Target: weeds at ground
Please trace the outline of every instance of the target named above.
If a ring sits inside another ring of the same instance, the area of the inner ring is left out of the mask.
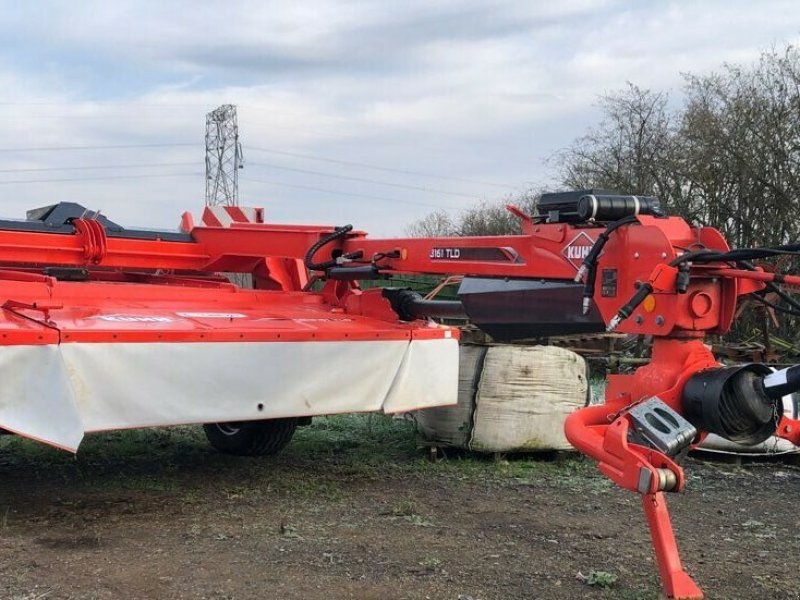
[[[400,499],[397,503],[393,505],[391,509],[387,514],[391,516],[398,517],[402,517],[409,516],[414,514],[415,505],[413,500],[407,499]]]
[[[303,499],[323,498],[329,501],[340,501],[346,496],[343,483],[363,479],[443,476],[451,480],[471,481],[478,479],[494,484],[530,486],[543,485],[564,487],[573,490],[601,491],[610,487],[590,462],[576,455],[567,455],[548,460],[530,456],[515,456],[498,461],[491,456],[449,450],[444,460],[431,463],[417,447],[414,424],[410,421],[377,414],[357,414],[315,418],[313,424],[298,429],[293,440],[281,456],[255,460],[222,455],[209,448],[200,427],[183,426],[170,428],[114,432],[87,436],[76,456],[21,438],[9,436],[0,442],[0,468],[32,468],[47,476],[78,484],[82,482],[110,490],[126,490],[157,493],[180,493],[191,503],[193,493],[182,475],[202,468],[217,472],[221,493],[229,498],[257,497],[269,489]],[[227,472],[234,463],[237,479],[229,482]],[[316,465],[322,462],[326,464],[325,472],[317,472]]]
[[[609,588],[617,581],[618,577],[615,573],[599,570],[592,570],[587,577],[579,573],[578,575],[578,579],[590,587]]]
[[[405,521],[416,527],[434,527],[435,525],[432,521],[425,517],[421,515],[417,514],[412,514],[403,517]]]
[[[427,569],[431,570],[435,570],[441,567],[443,563],[441,559],[434,557],[427,557],[422,560],[419,564]]]
[[[0,474],[4,482],[0,518],[0,535],[11,568],[33,572],[19,548],[31,546],[87,561],[102,570],[106,554],[124,548],[124,560],[149,546],[162,546],[175,557],[175,574],[200,555],[219,553],[236,569],[249,560],[249,574],[271,564],[276,569],[265,581],[272,583],[294,569],[325,566],[326,575],[351,582],[363,576],[421,586],[457,586],[456,591],[500,585],[527,594],[532,581],[540,581],[545,591],[554,577],[582,597],[652,600],[658,597],[658,580],[640,574],[650,568],[637,556],[649,543],[615,511],[628,511],[628,501],[607,492],[614,487],[599,474],[594,463],[575,454],[496,457],[450,450],[434,463],[418,448],[413,422],[381,415],[350,415],[314,419],[312,425],[300,428],[286,450],[278,456],[253,458],[222,455],[210,448],[200,427],[117,432],[88,436],[77,457],[12,435],[0,437]],[[755,477],[706,465],[700,471],[706,485],[727,507],[724,512],[705,512],[697,493],[680,498],[684,511],[701,506],[694,522],[713,538],[731,530],[726,516],[739,509],[740,477]],[[774,537],[776,519],[765,515],[777,505],[770,496],[760,504],[759,522],[744,516],[736,521],[742,541],[749,538],[754,558]],[[753,576],[754,565],[746,565],[757,591],[788,584],[770,571]],[[601,567],[620,578],[613,583],[595,572],[596,585],[575,582],[575,573]],[[506,557],[497,568],[475,549],[491,545],[490,556]],[[20,591],[41,580],[38,572],[17,585]],[[706,547],[696,542],[688,547],[701,557]],[[582,535],[597,525],[602,538]],[[608,496],[593,498],[591,510],[585,510],[585,496]],[[47,565],[71,573],[57,559]],[[617,544],[625,550],[617,557],[609,553]],[[471,566],[460,567],[464,555],[471,555]],[[449,594],[431,597],[460,597],[449,587]],[[98,529],[105,537],[86,535]],[[759,480],[774,485],[773,476]],[[635,576],[625,567],[636,564]]]

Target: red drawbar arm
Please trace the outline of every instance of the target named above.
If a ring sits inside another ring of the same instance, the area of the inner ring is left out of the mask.
[[[623,488],[642,494],[643,505],[664,589],[670,598],[699,599],[704,598],[702,592],[682,566],[664,494],[659,488],[665,477],[659,477],[659,471],[668,470],[675,475],[675,484],[671,491],[681,490],[685,482],[683,471],[674,461],[657,451],[628,442],[629,422],[624,410],[627,406],[623,403],[590,406],[579,410],[568,416],[565,423],[565,433],[568,440],[578,449],[598,461],[601,472]],[[650,477],[642,476],[643,472],[650,471]]]

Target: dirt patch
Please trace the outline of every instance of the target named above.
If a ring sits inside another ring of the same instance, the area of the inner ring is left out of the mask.
[[[0,452],[0,598],[190,598],[496,600],[543,598],[657,598],[660,590],[638,496],[615,489],[584,459],[494,461],[460,456],[432,464],[415,451],[412,432],[405,423],[353,418],[323,421],[301,432],[283,455],[263,460],[222,456],[209,448],[198,429],[188,428],[107,435],[90,438],[77,458],[18,439],[4,439]],[[689,492],[669,498],[685,564],[711,598],[797,598],[798,514],[794,504],[800,490],[800,470],[786,465],[737,467],[689,461]],[[585,582],[592,571],[617,577],[608,589],[591,586]]]
[[[98,536],[75,535],[62,537],[49,537],[34,539],[35,543],[54,550],[70,550],[95,549],[100,547],[100,540]]]

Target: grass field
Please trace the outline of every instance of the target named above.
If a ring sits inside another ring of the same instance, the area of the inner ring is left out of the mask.
[[[434,463],[417,447],[412,423],[379,415],[353,415],[315,419],[313,426],[301,428],[284,453],[276,457],[245,458],[222,455],[209,448],[199,427],[120,432],[87,437],[77,457],[20,438],[6,437],[0,443],[0,599],[202,598],[496,600],[539,598],[658,598],[659,585],[637,496],[620,491],[598,473],[593,463],[576,455],[491,457],[453,451]],[[687,566],[713,598],[796,598],[793,570],[785,566],[785,557],[800,554],[800,538],[777,533],[798,524],[791,502],[800,490],[800,474],[786,465],[747,468],[689,463],[690,490],[672,501],[677,529]]]

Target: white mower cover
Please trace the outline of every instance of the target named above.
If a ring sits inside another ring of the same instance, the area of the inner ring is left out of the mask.
[[[458,341],[452,338],[427,340],[299,342],[166,343],[65,343],[58,345],[0,346],[0,370],[4,375],[0,393],[0,428],[19,434],[75,453],[85,432],[170,425],[240,421],[372,411],[395,413],[457,403]]]

